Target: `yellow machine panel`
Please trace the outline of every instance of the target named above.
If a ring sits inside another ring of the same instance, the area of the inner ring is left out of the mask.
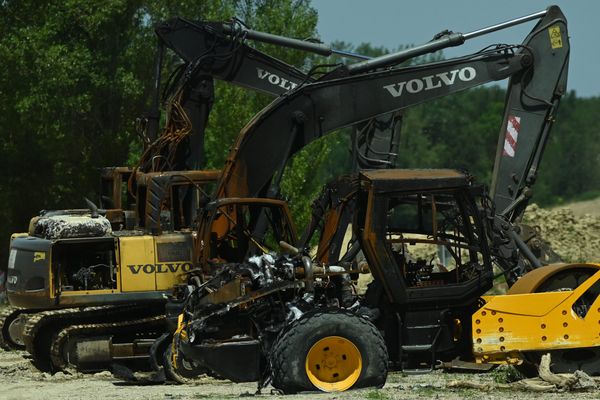
[[[487,303],[472,316],[473,330],[473,352],[478,362],[518,362],[519,353],[525,351],[542,351],[600,346],[600,270],[573,290],[565,290],[550,292],[507,295],[485,297]]]
[[[193,265],[191,261],[193,246],[191,233],[176,233],[172,234],[164,234],[159,236],[155,236],[155,252],[156,256],[155,269],[155,282],[157,290],[166,290],[170,289],[176,284],[181,282],[181,275],[186,272],[192,269]]]
[[[119,239],[119,274],[121,283],[120,287],[123,292],[152,291],[156,290],[155,271],[155,252],[154,237],[149,235],[140,236],[124,237]]]

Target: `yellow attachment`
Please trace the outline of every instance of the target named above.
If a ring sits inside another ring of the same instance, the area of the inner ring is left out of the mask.
[[[522,277],[512,286],[510,288],[506,294],[527,294],[536,292],[540,292],[539,287],[545,283],[550,278],[556,274],[559,274],[571,270],[584,268],[592,272],[600,269],[600,264],[573,264],[559,263],[546,266],[532,270]]]
[[[343,391],[352,387],[358,380],[362,370],[362,359],[361,354],[357,347],[349,340],[343,337],[337,336],[328,336],[321,339],[314,344],[309,351],[306,358],[305,368],[308,377],[312,384],[319,389],[326,392]]]
[[[177,342],[179,340],[187,340],[187,334],[185,330],[186,325],[183,320],[184,316],[184,313],[178,315],[178,322],[176,331],[175,331],[173,339],[171,343],[172,349],[171,357],[172,357],[171,361],[173,366],[177,366],[178,349]]]
[[[511,363],[520,362],[520,351],[542,351],[591,347],[600,346],[600,297],[593,298],[595,290],[588,291],[600,278],[600,270],[573,290],[551,292],[518,294],[486,297],[487,303],[472,315],[473,351],[478,362],[506,362]],[[583,294],[585,299],[591,305],[583,316],[575,312],[580,309]]]
[[[181,339],[186,340],[187,340],[187,334],[185,328],[187,327],[187,323],[184,322],[183,317],[184,319],[184,315],[183,313],[178,315],[178,323],[177,328],[174,334],[174,335],[178,335]]]

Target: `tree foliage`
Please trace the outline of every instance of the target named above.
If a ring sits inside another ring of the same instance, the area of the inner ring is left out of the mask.
[[[236,15],[254,28],[294,37],[305,38],[314,35],[317,16],[307,0],[245,0],[203,1],[111,0],[100,2],[89,2],[81,0],[52,0],[45,2],[6,0],[0,3],[0,144],[2,173],[0,177],[0,236],[7,240],[10,232],[26,230],[29,219],[41,209],[70,208],[84,208],[83,195],[92,196],[97,186],[99,167],[136,162],[140,149],[134,126],[135,118],[147,110],[152,86],[155,43],[153,28],[158,22],[176,16],[192,19],[227,20]],[[222,165],[228,148],[244,123],[270,100],[266,97],[226,85],[218,85],[214,110],[207,136],[207,146],[212,168]],[[304,55],[294,51],[285,52],[275,47],[257,46],[291,63],[302,64]],[[6,257],[7,241],[0,248],[0,260]]]
[[[551,134],[544,157],[541,162],[539,178],[535,188],[536,195],[535,200],[544,205],[550,205],[578,199],[582,199],[600,196],[600,142],[597,138],[600,134],[600,119],[598,115],[600,108],[600,98],[578,98],[575,93],[571,92],[562,100],[555,126]]]
[[[43,208],[84,208],[83,195],[91,196],[96,188],[98,167],[136,162],[140,149],[134,126],[135,118],[147,109],[152,86],[155,45],[153,25],[170,17],[181,16],[189,19],[226,20],[235,15],[255,29],[302,39],[316,36],[317,15],[309,0],[238,0],[208,1],[110,0],[99,2],[76,0],[52,0],[44,2],[5,0],[0,3],[0,165],[0,236],[7,240],[10,233],[27,229],[27,220]],[[504,90],[497,87],[483,87],[424,104],[407,111],[404,117],[398,167],[450,167],[468,170],[485,183],[489,183],[504,104]],[[599,98],[581,99],[571,92],[563,101],[541,168],[534,200],[545,204],[566,201],[600,189],[600,143],[595,139],[600,129]],[[308,220],[310,200],[316,196],[325,181],[350,170],[350,130],[343,130],[316,142],[296,155],[286,168],[282,188],[300,225]],[[217,82],[215,99],[206,134],[206,147],[210,168],[220,168],[235,137],[255,113],[271,101],[269,97],[224,83]],[[350,60],[318,58],[277,46],[253,43],[257,48],[306,70],[316,65]],[[364,43],[357,46],[337,41],[331,47],[373,56],[389,53],[388,49]],[[438,53],[412,62],[439,60],[443,56]],[[7,245],[0,245],[0,260],[5,260]]]
[[[2,151],[2,173],[0,177],[0,200],[3,206],[0,210],[0,232],[5,239],[12,229],[25,230],[28,219],[40,209],[83,205],[82,195],[88,193],[97,181],[95,167],[122,163],[129,151],[129,145],[133,137],[131,119],[144,106],[146,85],[151,73],[148,67],[151,45],[142,36],[150,34],[139,3],[114,0],[98,3],[71,0],[40,3],[33,1],[4,1],[0,6],[0,57],[2,64],[0,79],[0,147]]]

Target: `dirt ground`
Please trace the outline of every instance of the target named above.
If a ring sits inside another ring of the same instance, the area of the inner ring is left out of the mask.
[[[384,388],[355,390],[337,394],[312,393],[284,396],[273,393],[271,387],[264,389],[261,395],[255,396],[256,387],[254,383],[239,384],[207,378],[194,385],[151,385],[144,381],[130,382],[114,377],[109,371],[92,374],[82,374],[68,375],[60,373],[53,376],[37,371],[26,357],[26,353],[13,351],[9,353],[0,349],[0,399],[50,399],[54,400],[69,399],[120,399],[222,399],[244,397],[257,397],[271,399],[412,399],[425,398],[448,399],[502,399],[518,397],[522,399],[563,399],[566,393],[539,393],[517,390],[495,389],[489,391],[476,389],[456,389],[447,387],[453,381],[463,381],[493,384],[495,380],[506,376],[501,369],[483,374],[459,374],[437,371],[429,374],[417,375],[390,374]],[[568,394],[580,399],[600,399],[600,390]]]
[[[568,209],[573,212],[576,217],[582,217],[588,214],[595,217],[600,217],[600,198],[594,199],[576,202],[556,207],[555,209]]]

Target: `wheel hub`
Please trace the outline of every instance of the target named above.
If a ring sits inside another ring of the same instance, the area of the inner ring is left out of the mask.
[[[314,386],[321,390],[329,392],[346,390],[353,386],[360,376],[362,369],[362,357],[360,352],[354,343],[346,338],[338,336],[327,336],[316,342],[310,349],[306,358],[306,372],[309,379]]]
[[[335,358],[331,357],[328,357],[325,361],[325,365],[329,368],[334,368],[336,366],[336,362]]]

